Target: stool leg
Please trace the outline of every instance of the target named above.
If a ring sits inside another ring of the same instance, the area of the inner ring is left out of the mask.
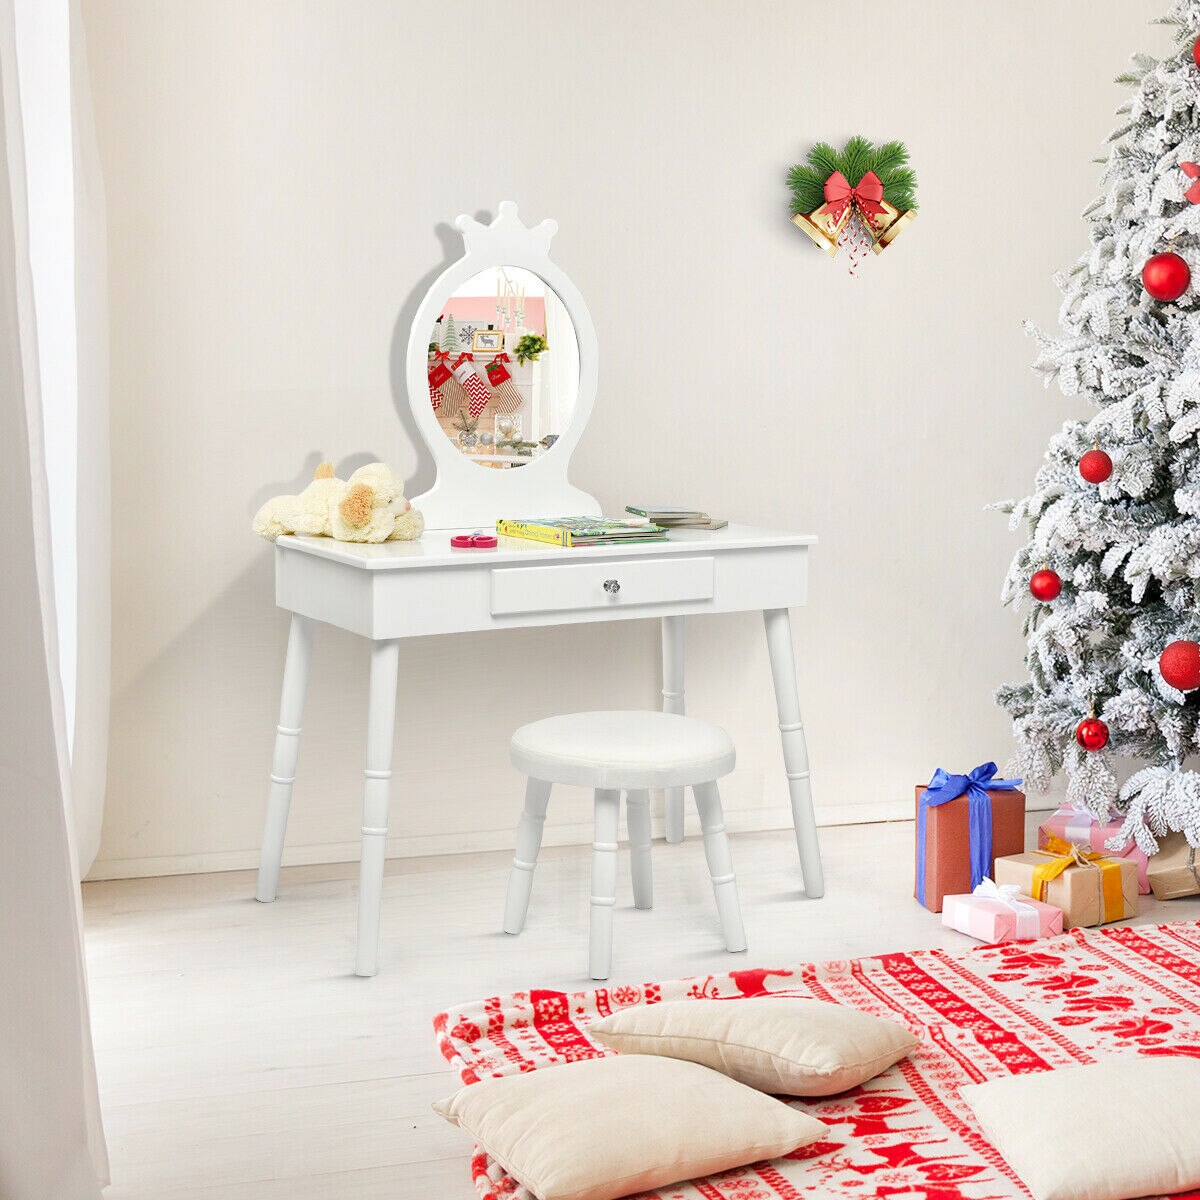
[[[684,616],[676,615],[662,618],[662,712],[684,715]],[[684,839],[684,789],[679,787],[665,789],[665,836],[668,843],[681,843]]]
[[[529,777],[527,784],[524,809],[518,825],[515,852],[508,883],[503,924],[504,932],[515,935],[521,932],[525,923],[535,867],[542,839],[545,818],[551,787],[550,783]]]
[[[727,950],[731,952],[745,951],[747,944],[738,899],[729,842],[725,827],[719,792],[715,781],[693,785],[693,789],[701,823],[706,857]]]
[[[651,909],[653,904],[650,796],[647,790],[635,790],[627,792],[627,820],[630,842],[632,883],[635,907],[639,909]]]
[[[595,794],[594,834],[590,910],[590,974],[592,979],[603,980],[609,978],[611,963],[612,920],[615,902],[620,794],[618,790],[596,789]]]
[[[372,976],[377,973],[380,915],[385,861],[399,657],[399,640],[373,641],[371,648],[366,766],[364,773],[362,840],[355,975]]]
[[[283,678],[279,720],[276,733],[256,892],[257,901],[268,903],[275,900],[298,755],[300,733],[314,634],[314,621],[295,612],[291,620]]]

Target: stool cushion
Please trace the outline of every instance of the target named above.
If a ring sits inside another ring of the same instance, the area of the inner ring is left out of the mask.
[[[713,781],[729,773],[735,764],[735,749],[725,730],[695,718],[651,711],[599,711],[550,717],[521,727],[512,735],[511,754],[513,765],[525,775],[553,783],[604,789],[637,789],[673,787]]]

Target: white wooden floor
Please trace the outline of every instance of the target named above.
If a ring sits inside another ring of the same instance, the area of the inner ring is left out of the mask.
[[[586,986],[588,851],[566,847],[542,851],[527,929],[518,939],[499,933],[508,854],[491,854],[392,861],[384,889],[382,972],[369,981],[352,976],[356,868],[350,865],[285,869],[276,904],[258,905],[250,872],[92,883],[84,887],[86,942],[97,1058],[114,1181],[108,1200],[471,1200],[467,1138],[432,1114],[428,1104],[458,1084],[435,1049],[430,1019],[449,1003],[534,986]],[[655,842],[655,909],[632,910],[625,852],[615,920],[613,981],[665,979],[745,965],[779,965],[921,947],[970,945],[911,900],[912,824],[902,823],[822,829],[828,894],[817,903],[804,899],[791,832],[737,835],[732,842],[751,950],[737,957],[722,952],[700,841],[675,846]],[[1200,900],[1159,905],[1144,897],[1140,920],[1200,919]]]

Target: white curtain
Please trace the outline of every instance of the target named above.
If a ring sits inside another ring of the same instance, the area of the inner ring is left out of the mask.
[[[75,672],[64,671],[64,688],[74,690],[74,712],[67,731],[72,734],[71,793],[79,879],[91,868],[99,849],[106,786],[110,683],[110,490],[107,241],[105,201],[93,115],[80,0],[69,3],[69,76],[70,80],[75,252],[73,261],[75,360],[76,395],[64,397],[64,418],[76,420],[75,458],[60,467],[60,474],[73,473],[75,484]],[[48,0],[24,0],[43,5]]]
[[[39,342],[25,147],[18,68],[27,26],[20,40],[14,0],[0,0],[0,496],[5,562],[0,574],[0,869],[0,1196],[17,1200],[96,1200],[108,1170],[99,1113],[80,931],[80,897],[71,810],[71,768],[58,621],[46,430],[59,415],[42,412]],[[25,70],[39,72],[42,63],[31,60]],[[83,726],[76,694],[76,720]]]
[[[104,201],[94,133],[82,21],[77,0],[14,0],[20,119],[24,137],[28,251],[32,274],[48,493],[60,670],[72,782],[71,800],[80,878],[89,870],[99,848],[106,771],[109,682],[109,540],[106,251]]]

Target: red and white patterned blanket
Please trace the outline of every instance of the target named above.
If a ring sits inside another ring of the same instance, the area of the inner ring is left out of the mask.
[[[812,1197],[899,1198],[906,1200],[1002,1200],[1030,1195],[981,1133],[958,1093],[959,1086],[1001,1076],[1086,1064],[1108,1055],[1200,1055],[1200,922],[1084,930],[1031,944],[978,947],[963,952],[923,951],[773,970],[745,970],[719,976],[574,992],[535,990],[466,1004],[434,1018],[438,1046],[466,1083],[610,1053],[587,1038],[588,1023],[622,1007],[685,998],[737,999],[768,994],[802,996],[845,1004],[904,1023],[922,1038],[912,1057],[852,1092],[811,1103],[794,1102],[828,1125],[828,1137],[787,1157],[648,1193],[645,1200],[807,1200]],[[529,1194],[478,1150],[471,1163],[477,1189],[483,1200],[529,1200]],[[1118,1097],[1120,1104],[1162,1104],[1168,1097]],[[1047,1129],[1047,1137],[1066,1136],[1070,1131]]]

